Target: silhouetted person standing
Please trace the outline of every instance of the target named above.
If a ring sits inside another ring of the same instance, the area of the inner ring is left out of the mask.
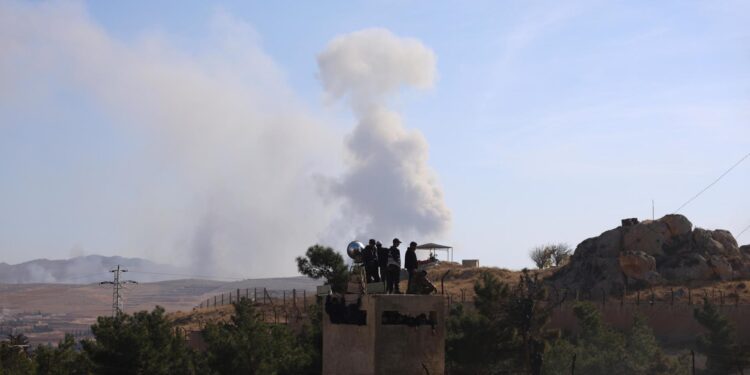
[[[368,245],[364,247],[363,256],[363,260],[365,268],[366,277],[367,283],[375,282],[379,282],[380,280],[378,273],[378,262],[376,250],[376,242],[374,239],[370,239]]]
[[[400,278],[401,262],[400,255],[400,251],[398,247],[401,242],[398,238],[393,238],[393,245],[389,250],[388,256],[387,285],[387,292],[390,293],[400,294],[399,286]]]
[[[416,253],[415,251],[417,246],[416,242],[412,241],[409,246],[405,253],[405,257],[404,266],[408,272],[408,276],[407,293],[413,293],[413,284],[414,275],[418,266]]]
[[[383,247],[381,241],[376,241],[376,250],[380,275],[380,279],[383,283],[387,283],[387,270],[389,249]]]

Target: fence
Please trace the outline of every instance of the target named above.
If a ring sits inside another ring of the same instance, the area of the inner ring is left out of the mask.
[[[270,290],[266,288],[245,288],[219,294],[206,299],[196,306],[193,310],[210,310],[219,308],[230,305],[244,298],[254,302],[259,308],[262,320],[271,323],[286,324],[292,321],[298,321],[306,315],[307,307],[315,303],[315,293],[304,290],[299,291],[295,289],[287,290]]]
[[[696,335],[706,331],[694,318],[694,310],[702,305],[705,298],[716,306],[733,323],[738,338],[744,342],[750,342],[750,322],[747,318],[750,314],[750,304],[740,298],[740,293],[717,289],[703,289],[693,290],[685,288],[670,288],[657,293],[651,290],[632,292],[628,295],[611,296],[602,291],[564,290],[551,289],[544,302],[557,306],[551,312],[549,328],[575,332],[579,329],[573,309],[578,301],[585,300],[595,304],[601,312],[603,321],[618,329],[630,329],[636,316],[644,317],[657,338],[663,343],[682,344],[694,342]],[[473,303],[474,297],[465,289],[461,289],[456,293],[445,293],[451,305]],[[745,290],[739,290],[743,295]]]

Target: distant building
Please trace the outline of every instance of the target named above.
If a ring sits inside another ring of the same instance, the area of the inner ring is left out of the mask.
[[[479,267],[479,260],[477,259],[465,259],[463,260],[462,261],[462,266],[465,267],[469,267],[474,268]]]

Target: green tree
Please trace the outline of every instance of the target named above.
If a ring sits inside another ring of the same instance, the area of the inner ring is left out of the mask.
[[[84,352],[92,362],[94,373],[109,374],[190,374],[204,373],[194,352],[187,345],[185,337],[180,331],[175,329],[165,315],[164,309],[157,306],[152,312],[142,311],[132,315],[124,314],[114,317],[99,317],[91,328],[96,340],[83,341]]]
[[[747,347],[738,344],[735,334],[734,328],[730,321],[708,299],[704,299],[704,303],[702,308],[694,310],[694,317],[708,332],[697,339],[697,347],[698,351],[706,356],[706,369],[705,374],[715,375],[732,373],[735,370],[739,370],[743,369],[749,365],[749,352]]]
[[[491,374],[509,370],[520,371],[532,374],[540,374],[547,342],[552,334],[545,329],[553,305],[546,302],[546,290],[541,281],[524,270],[518,283],[512,287],[488,272],[483,273],[474,286],[475,296],[475,312],[470,312],[463,309],[452,311],[448,325],[447,354],[450,366],[456,373],[484,373]],[[477,364],[482,364],[483,368],[477,370]]]
[[[235,313],[229,322],[213,323],[206,326],[202,333],[207,346],[206,356],[208,364],[212,371],[217,374],[300,374],[309,366],[312,361],[310,354],[286,326],[269,324],[261,321],[259,313],[248,299],[241,299],[240,302],[234,303]]]
[[[307,354],[309,361],[303,372],[306,374],[319,374],[322,370],[322,319],[323,317],[321,304],[316,303],[308,306],[307,309],[308,321],[302,327],[297,336],[299,344]]]
[[[33,374],[35,365],[28,354],[28,340],[24,334],[12,334],[7,337],[9,339],[0,342],[0,374],[15,375],[20,375]]]
[[[92,367],[90,362],[84,352],[76,350],[76,343],[72,335],[66,334],[64,338],[56,347],[46,346],[39,346],[35,351],[34,356],[34,360],[36,364],[36,375],[84,375],[92,373]]]
[[[506,357],[498,357],[496,353],[501,353],[504,340],[498,340],[496,329],[491,329],[492,323],[486,316],[470,310],[461,305],[457,305],[451,309],[447,322],[446,353],[446,366],[451,374],[492,374],[500,372],[508,361]]]
[[[348,279],[348,271],[342,256],[330,247],[325,247],[317,244],[308,248],[304,257],[297,257],[296,260],[299,273],[314,279],[325,278],[327,286],[329,284],[334,292],[345,292]]]
[[[636,316],[631,329],[626,332],[618,332],[603,322],[600,312],[594,304],[583,302],[574,306],[574,313],[578,321],[580,331],[578,335],[565,338],[560,338],[553,342],[545,354],[543,369],[543,374],[570,374],[571,361],[576,356],[576,374],[591,375],[605,374],[620,375],[630,374],[637,375],[672,375],[683,374],[687,372],[686,362],[666,356],[657,343],[652,331],[641,316]]]

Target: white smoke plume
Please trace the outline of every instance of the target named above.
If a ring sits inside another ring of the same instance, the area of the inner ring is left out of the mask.
[[[387,100],[404,87],[429,88],[435,79],[435,55],[417,40],[397,37],[384,30],[367,30],[335,38],[319,57],[320,78],[331,100],[347,99],[360,123],[346,141],[350,156],[345,175],[329,184],[327,192],[344,206],[322,200],[314,176],[339,176],[343,151],[340,135],[300,102],[251,26],[219,11],[201,37],[186,41],[155,30],[127,40],[97,25],[80,2],[25,2],[0,0],[0,133],[0,137],[26,132],[28,154],[0,153],[0,170],[19,170],[0,196],[0,250],[5,254],[24,254],[29,258],[60,258],[72,244],[95,254],[144,257],[157,262],[192,267],[194,274],[230,277],[265,277],[295,274],[294,259],[335,225],[335,217],[357,217],[354,229],[349,221],[341,230],[381,237],[442,234],[451,222],[441,189],[427,164],[428,148],[424,137],[417,131],[405,129],[398,115],[386,108]],[[343,246],[349,238],[340,235],[327,244]],[[51,153],[61,156],[50,166]]]
[[[0,1],[0,131],[26,126],[41,118],[37,138],[45,139],[45,134],[64,128],[79,139],[80,164],[60,164],[59,178],[44,188],[0,198],[0,207],[17,203],[16,213],[9,209],[0,211],[0,222],[11,223],[24,230],[35,226],[46,242],[40,245],[31,239],[0,240],[0,250],[17,254],[32,245],[39,250],[28,257],[58,257],[53,248],[66,249],[73,243],[81,243],[89,252],[147,257],[156,261],[192,266],[196,274],[241,277],[263,277],[295,274],[294,258],[315,242],[330,222],[333,211],[321,201],[311,177],[340,168],[340,138],[305,108],[285,82],[285,77],[262,48],[259,38],[250,26],[223,13],[215,14],[204,37],[191,41],[189,49],[160,32],[145,33],[134,40],[123,40],[106,31],[90,18],[83,4],[72,2],[26,2]],[[96,164],[98,137],[87,137],[82,124],[128,137],[125,161]],[[90,120],[83,115],[68,121],[65,95],[96,109]],[[28,186],[44,180],[49,171],[32,161],[23,176],[29,176]],[[0,237],[11,238],[12,226],[0,227]],[[18,212],[41,212],[37,217],[18,216]],[[43,142],[29,144],[42,155]],[[64,234],[54,231],[57,224],[65,224]],[[18,164],[26,160],[3,161]]]
[[[328,192],[332,197],[343,198],[347,221],[358,225],[353,232],[360,238],[375,237],[389,240],[394,236],[438,236],[444,234],[450,226],[451,214],[444,201],[443,191],[428,163],[428,143],[419,131],[406,129],[399,115],[387,108],[387,100],[404,87],[431,88],[436,77],[436,65],[434,53],[416,39],[399,37],[384,29],[367,29],[334,38],[318,57],[320,78],[330,100],[347,100],[359,122],[345,143],[349,152],[348,169],[341,179],[328,182]]]

